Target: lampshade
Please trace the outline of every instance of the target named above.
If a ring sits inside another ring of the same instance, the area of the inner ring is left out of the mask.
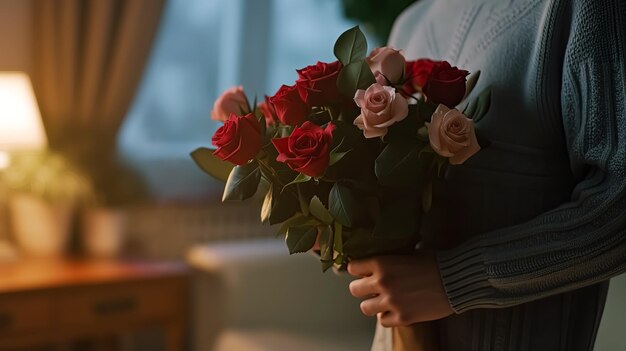
[[[35,97],[30,80],[27,74],[20,72],[0,72],[0,150],[8,151],[34,149],[45,147],[47,143],[39,109]]]

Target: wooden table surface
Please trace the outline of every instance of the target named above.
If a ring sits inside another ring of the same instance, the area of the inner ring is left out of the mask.
[[[68,258],[64,259],[24,260],[0,264],[0,350],[13,350],[25,347],[52,345],[54,350],[75,350],[67,346],[78,340],[112,338],[155,326],[163,330],[166,351],[176,351],[185,350],[187,322],[189,270],[185,264],[180,262],[159,262],[120,260],[103,261]]]
[[[0,263],[0,294],[27,291],[56,288],[65,288],[71,286],[79,286],[122,282],[127,281],[145,280],[168,277],[183,276],[187,275],[189,270],[186,264],[182,262],[172,262],[125,260],[92,260],[76,258],[60,258],[58,259],[24,259],[7,263]]]

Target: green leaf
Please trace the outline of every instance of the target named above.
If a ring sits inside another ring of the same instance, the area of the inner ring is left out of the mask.
[[[351,150],[347,150],[349,151],[336,153],[331,153],[330,156],[329,166],[331,166],[335,164],[345,157]]]
[[[255,161],[244,165],[235,167],[231,172],[226,183],[223,195],[222,201],[233,200],[244,200],[251,197],[256,193],[261,177],[261,173],[257,162]]]
[[[484,117],[488,111],[490,107],[491,99],[491,89],[492,88],[488,87],[480,93],[478,97],[475,100],[471,101],[465,110],[464,114],[469,118],[470,118],[476,123],[480,121]]]
[[[313,196],[310,201],[309,208],[311,214],[318,219],[323,223],[329,225],[334,221],[332,216],[322,203],[317,196]]]
[[[261,212],[261,223],[265,223],[270,220],[269,219],[271,215],[272,208],[273,202],[273,190],[274,186],[270,185],[263,202]]]
[[[306,226],[304,225],[314,226],[320,223],[312,217],[305,216],[300,213],[296,213],[296,214],[282,223],[278,231],[277,230],[277,235],[285,235],[290,227],[301,226]]]
[[[339,255],[343,255],[343,227],[341,223],[335,221],[334,226],[334,251]]]
[[[338,222],[345,226],[352,227],[356,224],[359,214],[359,205],[352,193],[351,189],[339,183],[335,183],[330,192],[329,197],[329,212]]]
[[[199,168],[201,168],[204,172],[221,181],[226,182],[230,173],[235,166],[231,163],[221,160],[213,154],[214,150],[202,147],[195,149],[190,155]]]
[[[352,62],[364,60],[367,53],[367,42],[365,37],[357,25],[341,34],[334,45],[334,54],[343,65],[346,66]]]
[[[367,63],[364,61],[355,61],[343,67],[339,73],[337,80],[337,86],[340,92],[350,99],[354,98],[357,89],[366,89],[371,85],[375,83],[375,79],[373,74]]]
[[[303,214],[308,216],[310,212],[309,209],[309,204],[311,200],[306,194],[304,189],[301,188],[303,188],[303,184],[298,184],[297,187],[299,206],[300,204],[300,209]]]
[[[313,178],[310,176],[306,175],[302,173],[299,173],[297,177],[293,180],[284,186],[282,190],[283,191],[289,186],[294,184],[303,183],[310,181]]]
[[[417,134],[418,139],[423,142],[425,143],[429,143],[429,138],[428,129],[426,126],[422,126],[422,127],[418,129]]]
[[[281,192],[279,188],[275,187],[273,191],[271,212],[269,218],[269,224],[272,225],[282,222],[290,218],[297,212],[298,208],[298,199],[297,192],[291,191]]]
[[[477,109],[474,113],[472,117],[474,123],[477,123],[486,115],[490,108],[491,100],[491,88],[489,87],[484,90],[480,94],[477,99],[478,100]]]
[[[400,186],[411,185],[416,181],[419,171],[419,158],[422,145],[416,144],[413,140],[404,139],[388,144],[375,161],[375,172],[380,184],[388,186]]]
[[[334,233],[329,226],[323,226],[319,234],[320,254],[320,258],[322,266],[322,269],[324,272],[334,265]]]
[[[467,80],[466,83],[466,91],[462,101],[466,99],[475,87],[478,80],[481,72],[478,70],[470,75]]]
[[[287,232],[286,239],[286,243],[288,247],[290,254],[306,252],[310,250],[314,245],[318,235],[317,228],[313,226],[298,226],[296,227],[290,227]]]

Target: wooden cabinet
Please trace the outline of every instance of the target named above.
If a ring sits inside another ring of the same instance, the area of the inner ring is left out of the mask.
[[[158,328],[163,330],[166,351],[184,350],[187,313],[188,287],[188,270],[183,264],[157,263],[69,261],[31,261],[0,265],[0,351],[20,349],[45,345],[69,345],[74,341],[128,334],[146,328]],[[68,347],[60,346],[64,351]]]

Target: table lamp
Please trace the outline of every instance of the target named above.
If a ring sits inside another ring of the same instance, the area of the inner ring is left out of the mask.
[[[39,149],[45,147],[47,142],[39,110],[28,74],[21,72],[0,72],[0,173],[9,166],[12,153]],[[15,255],[15,251],[7,240],[7,233],[3,231],[7,228],[6,219],[6,206],[2,199],[5,199],[3,186],[0,181],[0,261],[8,259]]]

